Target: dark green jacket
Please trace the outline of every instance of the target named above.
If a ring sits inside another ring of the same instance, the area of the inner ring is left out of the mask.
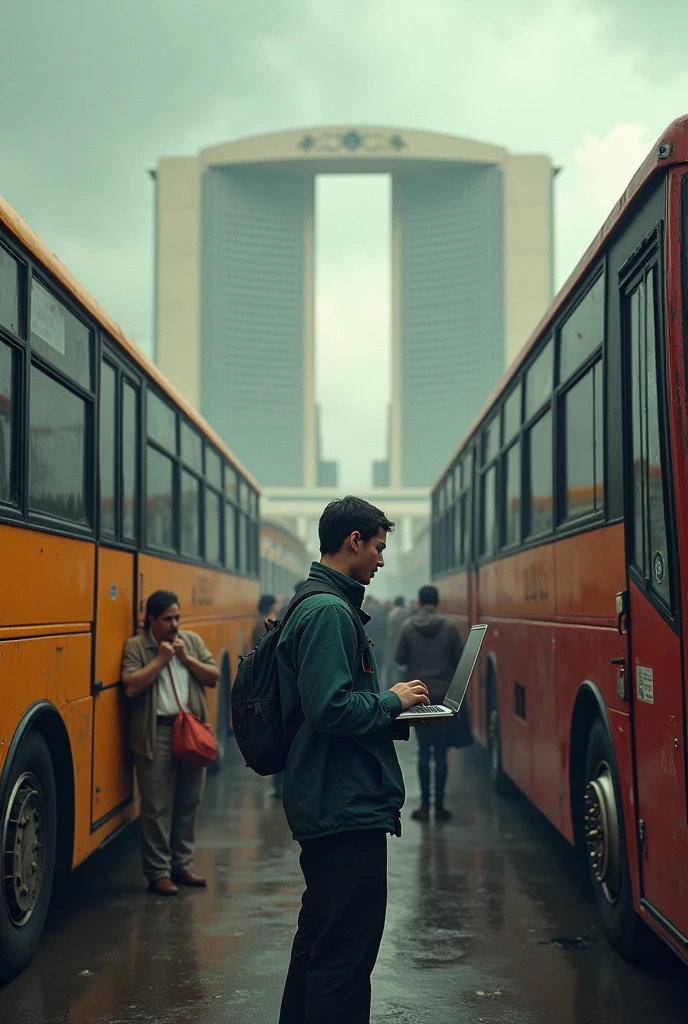
[[[361,659],[357,660],[357,635],[351,608],[334,595],[316,595],[304,600],[287,622],[276,650],[280,674],[280,693],[285,724],[301,703],[305,719],[289,751],[283,785],[283,800],[287,819],[295,840],[302,841],[342,831],[377,828],[395,831],[405,794],[403,780],[390,729],[402,706],[399,697],[390,691],[380,692],[373,658],[371,672],[365,671]],[[318,563],[313,563],[309,578],[336,585],[359,610],[364,596],[364,586]]]

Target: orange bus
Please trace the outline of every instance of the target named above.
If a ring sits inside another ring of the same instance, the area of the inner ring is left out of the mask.
[[[2,199],[0,199],[0,856],[0,982],[11,978],[28,962],[40,938],[56,869],[72,869],[135,817],[137,808],[126,738],[126,712],[119,683],[122,644],[140,626],[146,596],[160,587],[178,592],[185,625],[201,634],[223,670],[218,689],[209,694],[222,760],[229,719],[230,677],[251,633],[259,589],[259,487],[231,452]]]
[[[490,626],[470,697],[473,734],[489,749],[494,782],[499,790],[514,782],[567,838],[586,849],[597,908],[610,941],[625,955],[638,958],[646,948],[647,926],[688,960],[688,815],[686,706],[688,586],[683,584],[682,566],[688,566],[688,409],[686,347],[688,284],[688,117],[672,123],[653,149],[539,325],[521,357],[513,364],[432,492],[432,565],[444,602],[464,627],[481,620]]]

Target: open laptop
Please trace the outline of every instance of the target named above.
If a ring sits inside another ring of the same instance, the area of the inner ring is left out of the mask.
[[[419,704],[401,713],[395,721],[411,721],[436,720],[442,717],[446,718],[458,715],[467,691],[470,678],[478,658],[484,637],[488,627],[486,624],[479,624],[472,627],[449,688],[441,705],[427,705]]]

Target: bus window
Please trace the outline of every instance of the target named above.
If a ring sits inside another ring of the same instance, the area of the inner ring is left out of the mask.
[[[34,351],[66,375],[88,390],[92,389],[92,369],[91,364],[92,342],[93,333],[34,277],[31,286],[31,344]]]
[[[220,455],[212,448],[206,446],[206,481],[218,491],[222,491],[222,461]]]
[[[0,343],[0,501],[7,503],[16,502],[16,493],[14,483],[13,461],[14,457],[13,434],[13,409],[12,402],[14,382],[14,357],[13,350],[4,343]]]
[[[222,500],[222,495],[207,487],[205,493],[205,560],[212,563],[221,563]]]
[[[202,440],[199,434],[189,426],[186,422],[182,421],[181,426],[181,453],[182,459],[187,466],[198,473],[203,473],[203,447]]]
[[[196,558],[200,557],[200,480],[186,470],[182,470],[181,477],[181,547],[182,553],[190,557]]]
[[[19,263],[0,245],[0,325],[18,335],[19,331]]]
[[[630,331],[633,391],[632,429],[634,485],[633,492],[634,515],[633,562],[655,594],[671,608],[671,563],[668,553],[660,415],[660,401],[656,330],[655,281],[656,268],[652,266],[646,279],[640,282],[630,299]]]
[[[176,440],[176,415],[173,409],[164,402],[154,393],[149,389],[147,393],[147,436],[168,451],[176,454],[177,449]]]
[[[114,538],[116,532],[116,391],[117,378],[116,369],[104,361],[101,366],[99,439],[100,497],[100,533]]]
[[[495,457],[499,449],[499,418],[495,417],[489,425],[485,429],[483,433],[483,441],[482,464],[486,465]]]
[[[29,444],[29,501],[31,509],[78,523],[87,523],[87,516],[85,493],[86,407],[84,400],[33,365],[31,369]]]
[[[528,430],[528,457],[527,461],[529,486],[528,491],[528,524],[527,535],[532,536],[551,531],[553,523],[552,453],[552,419],[550,409]]]
[[[482,481],[481,524],[481,556],[489,556],[495,553],[496,549],[496,476],[497,468],[495,463],[483,474]]]
[[[572,387],[564,395],[563,404],[565,424],[565,502],[564,517],[570,519],[594,513],[603,509],[603,490],[602,467],[603,435],[601,419],[602,395],[602,364],[601,359]]]
[[[225,564],[227,568],[233,570],[237,569],[237,515],[235,507],[230,503],[226,501],[225,508]]]
[[[149,545],[174,551],[174,464],[170,458],[149,445],[147,452],[147,501],[146,505],[147,515],[147,541]]]
[[[604,273],[598,279],[580,303],[567,319],[560,330],[559,351],[559,378],[562,382],[585,361],[604,340]]]
[[[511,546],[519,543],[521,539],[521,445],[519,439],[506,452],[504,458],[504,499],[506,503],[503,516],[504,530],[504,546]]]
[[[138,426],[139,422],[138,405],[138,392],[126,379],[123,383],[122,401],[122,536],[125,541],[135,543],[137,539],[138,457]]]
[[[530,419],[551,397],[553,385],[553,346],[550,340],[535,360],[527,372],[525,383],[526,420]]]
[[[521,424],[521,388],[519,383],[511,393],[504,403],[503,412],[503,445],[507,445],[516,435],[519,432]]]

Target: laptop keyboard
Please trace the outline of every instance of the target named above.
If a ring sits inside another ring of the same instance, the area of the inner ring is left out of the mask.
[[[419,714],[424,714],[441,713],[445,714],[450,710],[443,706],[424,705],[420,704],[406,710],[406,714],[414,713]]]

